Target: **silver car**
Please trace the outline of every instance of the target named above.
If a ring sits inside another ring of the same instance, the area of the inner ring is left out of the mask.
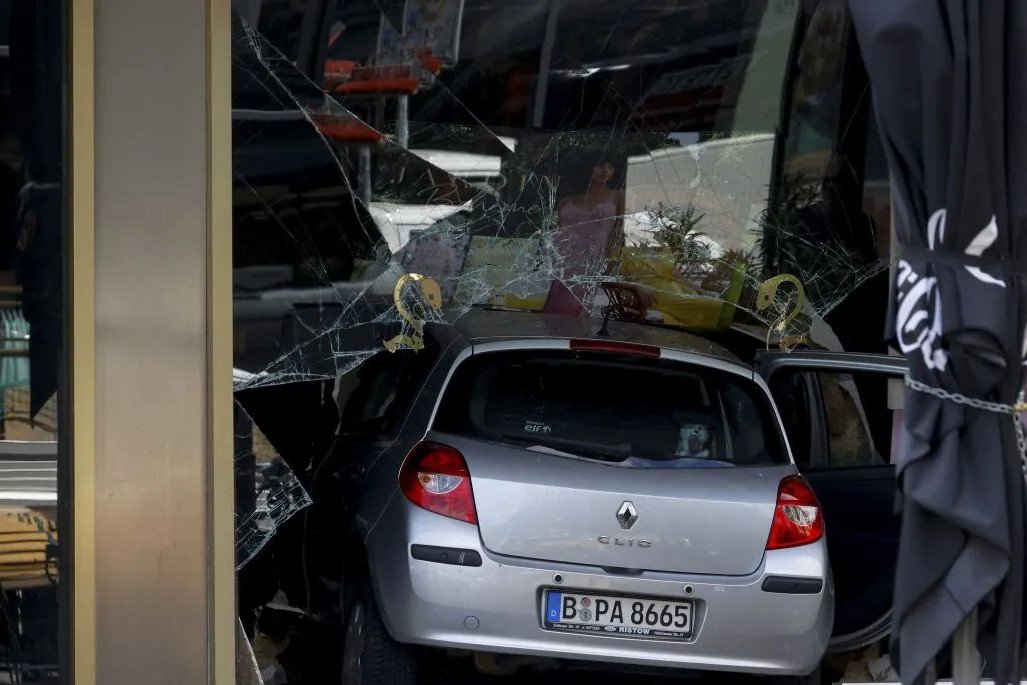
[[[820,505],[793,462],[777,410],[762,377],[718,345],[692,335],[648,326],[530,314],[472,312],[454,326],[428,327],[424,351],[377,354],[338,384],[342,436],[354,436],[344,449],[356,468],[355,543],[347,552],[343,683],[405,685],[416,681],[415,655],[425,646],[469,653],[484,672],[504,673],[524,666],[566,663],[722,671],[803,677],[816,671],[830,640],[834,609],[832,581]]]

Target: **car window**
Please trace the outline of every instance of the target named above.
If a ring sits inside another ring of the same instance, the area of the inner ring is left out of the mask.
[[[829,465],[842,467],[887,464],[887,456],[883,456],[873,438],[864,400],[852,374],[817,373],[827,437]]]
[[[810,467],[812,456],[818,451],[813,448],[817,438],[814,432],[816,426],[815,395],[810,383],[812,374],[785,371],[775,374],[771,379],[770,386],[787,435],[795,462],[801,468]]]
[[[890,464],[901,421],[901,392],[895,392],[894,383],[902,383],[889,374],[870,372],[804,371],[784,369],[774,375],[771,384],[797,463],[800,467],[819,468],[843,468],[878,466]]]
[[[363,363],[339,378],[336,387],[336,400],[340,413],[340,433],[364,432],[379,433],[390,432],[397,429],[409,410],[428,374],[439,358],[439,345],[430,335],[424,338],[425,348],[419,351],[401,350],[395,353],[380,351]]]
[[[437,430],[525,448],[541,453],[598,460],[627,467],[652,468],[678,468],[758,465],[785,462],[784,451],[767,396],[749,379],[729,373],[671,361],[610,354],[535,351],[522,353],[498,352],[477,355],[460,366],[446,390],[435,426]]]

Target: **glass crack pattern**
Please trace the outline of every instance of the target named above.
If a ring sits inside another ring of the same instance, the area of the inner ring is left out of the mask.
[[[256,556],[286,521],[312,503],[309,495],[299,480],[240,404],[236,402],[235,436],[236,510],[236,569],[240,568]]]

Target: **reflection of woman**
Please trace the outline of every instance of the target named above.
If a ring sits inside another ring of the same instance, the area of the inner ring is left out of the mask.
[[[617,171],[610,160],[600,159],[592,167],[587,188],[584,194],[563,198],[557,208],[558,228],[553,238],[558,247],[563,243],[582,240],[588,237],[589,242],[608,247],[617,239],[624,209],[624,195],[623,190],[614,189],[609,186]]]
[[[613,179],[618,175],[614,163],[608,159],[599,159],[592,166],[585,193],[564,198],[557,207],[557,227],[553,235],[553,246],[559,261],[558,270],[561,279],[553,283],[545,308],[547,312],[577,315],[584,312],[596,290],[599,278],[607,269],[609,259],[623,240],[622,218],[624,211],[624,190],[611,187]]]

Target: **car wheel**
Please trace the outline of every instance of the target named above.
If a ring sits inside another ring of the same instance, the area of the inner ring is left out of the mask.
[[[410,648],[393,640],[386,630],[370,588],[365,585],[356,594],[348,609],[342,648],[341,685],[416,685],[415,659]]]

